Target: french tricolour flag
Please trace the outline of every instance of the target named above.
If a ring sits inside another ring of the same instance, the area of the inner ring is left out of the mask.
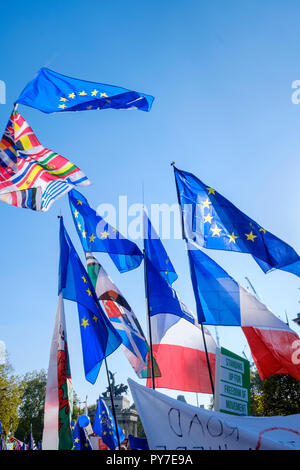
[[[285,323],[278,318],[261,302],[240,285],[214,261],[195,245],[190,243],[188,252],[190,264],[192,282],[196,301],[198,318],[205,318],[204,324],[232,326],[240,326],[245,334],[251,350],[252,356],[262,380],[274,374],[288,374],[300,381],[300,362],[297,355],[297,347],[299,351],[300,341],[298,335]]]

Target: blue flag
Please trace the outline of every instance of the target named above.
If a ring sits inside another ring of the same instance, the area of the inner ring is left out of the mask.
[[[294,249],[261,226],[242,212],[214,189],[205,184],[192,174],[178,169],[174,167],[178,198],[182,211],[183,238],[196,242],[200,246],[213,249],[250,253],[265,273],[275,269],[280,269],[300,276],[300,258]]]
[[[150,111],[154,98],[153,96],[145,94],[119,87],[95,82],[88,81],[66,76],[45,68],[41,68],[35,78],[26,85],[16,102],[22,104],[38,109],[46,113],[69,111],[80,111],[84,110],[112,108],[117,109],[137,109],[145,111]]]
[[[77,419],[76,426],[72,421],[71,426],[74,445],[72,450],[93,450],[89,439],[87,433],[85,429],[79,426],[79,423]]]
[[[110,450],[114,450],[118,445],[117,434],[116,430],[115,421],[111,412],[109,408],[100,396],[99,399],[95,417],[94,421],[93,428],[94,433],[101,437],[104,443],[108,446]],[[120,445],[125,438],[125,436],[119,425],[117,423]]]
[[[120,345],[122,341],[120,336],[106,316],[99,304],[97,297],[90,279],[65,229],[62,217],[60,220],[60,254],[59,277],[59,293],[62,292],[64,298],[76,302],[78,309],[81,338],[85,376],[88,381],[92,383],[96,381],[103,359],[115,351]]]
[[[128,436],[130,450],[149,450],[149,447],[148,442],[146,438],[142,438],[136,437],[130,434]]]
[[[144,238],[145,262],[145,281],[147,284],[148,300],[150,312],[150,316],[156,315],[156,314],[169,313],[185,319],[191,323],[195,323],[195,317],[180,300],[175,290],[171,287],[168,276],[165,272],[161,273],[161,267],[168,257],[160,239],[159,243],[153,244],[151,240]],[[172,274],[177,276],[171,263],[173,269]],[[162,262],[159,257],[163,255]]]
[[[147,256],[149,260],[156,268],[165,279],[170,286],[178,277],[178,276],[171,262],[161,241],[151,223],[144,211],[144,222],[145,232],[144,243]]]
[[[32,425],[30,426],[30,430],[27,440],[27,449],[25,450],[36,450],[36,446],[34,440],[32,430]]]
[[[114,228],[109,224],[93,209],[89,205],[85,197],[79,191],[73,190],[68,193],[70,206],[75,226],[83,248],[84,252],[104,252],[108,253],[118,270],[122,273],[136,268],[140,265],[143,258],[143,254],[135,243],[125,238]]]

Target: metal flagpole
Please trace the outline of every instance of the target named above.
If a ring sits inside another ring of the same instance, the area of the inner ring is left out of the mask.
[[[147,264],[145,248],[144,248],[143,252],[144,256],[144,273],[145,287],[145,291],[147,307],[148,323],[149,337],[150,355],[151,367],[152,389],[155,390],[155,386],[154,367],[153,346],[152,340],[151,321],[149,302],[149,298],[148,291],[149,293],[148,285]]]
[[[116,431],[118,445],[119,451],[120,449],[120,439],[119,435],[117,419],[116,418],[116,414],[113,396],[113,393],[110,380],[109,378],[109,374],[107,362],[106,358],[104,358],[105,365],[108,383],[109,390],[110,394],[112,409],[112,411],[114,419]]]

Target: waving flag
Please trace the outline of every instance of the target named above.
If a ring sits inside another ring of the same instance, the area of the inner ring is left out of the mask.
[[[80,427],[78,420],[77,420],[76,424],[72,423],[72,427],[71,425],[72,431],[73,440],[74,444],[72,450],[81,450],[86,451],[93,450],[85,428]]]
[[[94,288],[88,275],[65,229],[62,217],[60,220],[60,255],[59,278],[59,292],[62,292],[64,298],[68,299],[77,303],[79,319],[82,347],[84,367],[86,380],[92,383],[96,381],[103,359],[115,351],[120,345],[122,341],[120,336],[106,316],[99,304]]]
[[[105,310],[110,320],[122,338],[122,346],[124,353],[135,372],[141,378],[145,378],[150,372],[148,367],[149,355],[150,353],[148,344],[138,320],[127,301],[99,263],[92,253],[86,253],[88,272],[98,298],[102,303]],[[160,374],[156,363],[155,368],[156,377]]]
[[[112,108],[117,109],[139,109],[145,111],[150,111],[154,98],[150,95],[129,90],[121,87],[83,80],[63,75],[43,67],[32,81],[28,83],[20,95],[16,102],[22,104],[38,109],[46,113]]]
[[[208,368],[203,337],[200,325],[194,325],[174,315],[166,314],[157,314],[151,318],[151,324],[153,348],[153,354],[160,368],[161,376],[155,379],[155,388],[161,388],[185,391],[211,394],[212,390]],[[204,328],[204,334],[209,361],[213,378],[215,373],[216,349],[216,345],[214,340],[207,328]],[[151,380],[147,380],[147,386],[152,387]]]
[[[110,450],[115,450],[118,445],[117,434],[115,423],[113,416],[109,408],[101,397],[99,397],[98,404],[94,421],[93,428],[94,433],[101,437],[104,443],[108,446]],[[118,428],[119,439],[120,445],[125,438],[125,436],[118,423]]]
[[[73,185],[87,186],[90,182],[80,169],[64,157],[42,146],[31,128],[18,112],[13,112],[0,142],[0,200],[15,206],[40,211],[47,211],[54,201],[72,189]]]
[[[300,258],[294,249],[261,226],[242,212],[214,189],[205,184],[192,174],[178,169],[174,167],[178,198],[182,211],[183,233],[184,238],[195,242],[204,248],[250,253],[265,273],[275,269],[280,269],[300,276]]]
[[[73,404],[73,391],[71,381],[71,376],[68,351],[66,327],[63,300],[61,293],[58,299],[58,304],[51,346],[47,380],[44,414],[44,424],[42,445],[44,450],[71,450],[73,443],[71,428],[71,419]]]
[[[279,319],[263,304],[254,296],[237,283],[231,276],[209,257],[190,243],[188,253],[190,262],[192,282],[196,300],[198,315],[205,318],[204,324],[241,326],[246,337],[255,363],[262,379],[275,374],[289,374],[300,381],[300,364],[293,360],[295,353],[295,348],[299,340],[298,335]]]
[[[144,219],[145,235],[144,240],[145,250],[147,254],[147,257],[153,266],[155,266],[157,270],[165,279],[170,286],[178,277],[174,267],[171,262],[161,241],[156,232],[145,212],[144,213]]]
[[[84,251],[87,252],[107,252],[120,272],[126,272],[136,268],[142,263],[143,255],[137,245],[131,241],[125,238],[114,228],[109,224],[89,206],[88,202],[84,196],[76,190],[72,190],[69,194],[69,201],[74,223]]]

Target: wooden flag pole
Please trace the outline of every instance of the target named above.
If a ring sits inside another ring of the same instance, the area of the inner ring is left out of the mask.
[[[120,439],[119,435],[118,426],[116,415],[115,407],[114,402],[113,393],[110,380],[109,378],[109,374],[107,362],[106,357],[104,359],[107,377],[109,390],[110,394],[111,403],[112,407],[112,411],[114,419],[116,431],[116,433],[118,445],[119,451],[120,449]]]

